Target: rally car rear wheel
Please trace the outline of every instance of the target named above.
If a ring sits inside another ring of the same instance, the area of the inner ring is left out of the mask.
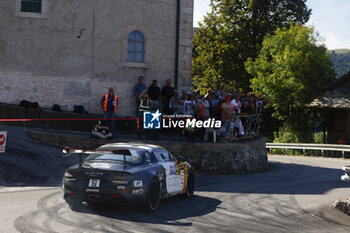
[[[188,177],[185,191],[185,197],[187,198],[191,198],[194,194],[195,181],[194,174],[192,173],[190,173]]]
[[[149,186],[146,201],[145,205],[147,210],[154,211],[158,208],[160,199],[160,185],[158,181],[154,178],[153,178],[150,183]]]

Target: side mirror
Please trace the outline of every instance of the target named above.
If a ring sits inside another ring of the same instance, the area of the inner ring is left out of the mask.
[[[178,156],[177,158],[178,162],[184,162],[187,160],[182,156]]]

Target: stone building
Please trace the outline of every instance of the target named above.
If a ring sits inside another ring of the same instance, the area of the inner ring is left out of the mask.
[[[166,79],[171,78],[178,89],[191,86],[192,31],[193,19],[193,0],[9,0],[2,0],[0,4],[0,82],[0,102],[4,103],[17,104],[22,100],[37,101],[43,107],[49,108],[55,103],[72,110],[74,104],[81,104],[91,113],[100,113],[101,109],[99,103],[102,96],[110,86],[114,87],[119,98],[118,116],[132,116],[134,112],[135,100],[133,96],[133,87],[139,75],[144,75],[147,87],[153,79],[157,79],[159,86],[163,86]]]

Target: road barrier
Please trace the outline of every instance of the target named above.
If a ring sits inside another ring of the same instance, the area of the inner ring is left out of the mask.
[[[305,150],[316,150],[321,151],[323,156],[325,151],[337,151],[342,152],[342,155],[344,159],[345,153],[346,152],[350,152],[350,145],[327,144],[318,144],[298,143],[266,143],[266,148],[270,150],[273,149],[285,149],[286,153],[289,149],[293,149],[302,150],[305,155]]]

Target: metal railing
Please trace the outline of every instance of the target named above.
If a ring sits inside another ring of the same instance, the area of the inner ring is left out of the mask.
[[[233,141],[239,139],[244,139],[251,138],[255,136],[259,136],[259,115],[234,115],[232,116],[232,120],[230,123],[230,141]]]
[[[226,128],[224,125],[220,128],[214,129],[216,128],[210,128],[206,129],[204,140],[205,141],[209,140],[208,139],[209,134],[213,133],[213,141],[216,142],[216,135],[220,135],[225,137],[225,139],[227,135],[227,142],[232,142],[236,140],[243,139],[250,139],[256,137],[254,136],[259,136],[259,127],[260,129],[259,120],[259,115],[233,115],[230,121],[228,122],[223,122],[223,124],[228,124]]]
[[[286,153],[289,149],[303,150],[304,155],[306,150],[310,150],[321,151],[323,156],[325,151],[337,151],[342,152],[342,156],[344,159],[345,153],[346,152],[350,152],[350,145],[327,144],[319,144],[299,143],[266,143],[266,148],[270,150],[273,149],[285,149]]]

